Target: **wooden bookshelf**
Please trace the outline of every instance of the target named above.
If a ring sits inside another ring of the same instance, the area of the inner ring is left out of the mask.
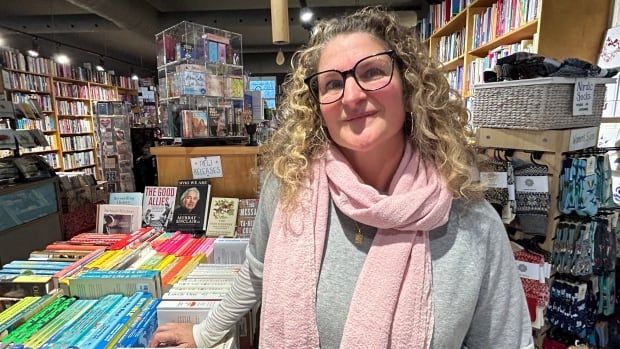
[[[442,66],[442,70],[447,71],[455,70],[459,66],[463,66],[463,86],[462,95],[467,96],[471,95],[469,78],[472,63],[478,58],[485,58],[489,52],[503,45],[508,45],[531,39],[533,40],[533,52],[560,60],[570,57],[578,58],[595,63],[607,28],[611,0],[599,0],[595,1],[587,0],[538,0],[537,18],[516,28],[477,47],[472,47],[475,35],[474,26],[474,15],[482,13],[498,0],[475,0],[462,11],[455,15],[452,19],[432,33],[429,39],[425,40],[423,44],[428,45],[431,56],[436,56],[440,38],[461,30],[465,27],[465,56],[446,62]]]
[[[94,167],[94,174],[98,175],[97,143],[94,120],[95,112],[95,104],[97,100],[94,96],[92,88],[105,88],[109,94],[107,100],[120,100],[119,95],[138,96],[137,89],[121,87],[97,82],[71,78],[57,75],[63,68],[50,60],[36,62],[34,70],[47,71],[51,73],[28,72],[29,67],[23,67],[17,63],[10,67],[0,67],[0,72],[4,70],[10,73],[27,74],[44,78],[49,89],[45,91],[27,89],[9,88],[3,84],[3,79],[0,79],[0,93],[6,93],[9,100],[12,100],[12,94],[24,94],[41,95],[40,100],[48,96],[51,109],[41,111],[53,119],[55,126],[53,130],[41,130],[48,136],[52,136],[56,145],[54,149],[30,151],[26,153],[39,154],[46,154],[55,153],[58,166],[53,166],[58,170],[71,171]],[[62,138],[73,136],[91,136],[93,144],[91,148],[72,150],[64,150]],[[56,94],[55,84],[70,84],[88,88],[85,98],[62,96]],[[72,167],[64,162],[63,154],[73,154],[92,151],[93,163],[85,166]],[[89,110],[89,114],[59,114],[58,101],[83,102]],[[88,122],[88,126],[91,131],[83,132],[73,132],[61,133],[60,120],[84,120]],[[111,75],[98,76],[98,77],[113,82]],[[15,50],[10,50],[16,55],[22,55],[22,60],[25,55]],[[24,69],[15,69],[16,65]],[[83,70],[77,74],[84,74]],[[16,58],[14,62],[20,61]],[[71,69],[76,67],[71,65]]]

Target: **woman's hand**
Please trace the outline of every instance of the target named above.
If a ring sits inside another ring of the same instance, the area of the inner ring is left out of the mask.
[[[155,348],[159,346],[174,346],[184,348],[196,348],[196,344],[193,337],[193,324],[167,323],[159,326],[149,344],[149,347]]]

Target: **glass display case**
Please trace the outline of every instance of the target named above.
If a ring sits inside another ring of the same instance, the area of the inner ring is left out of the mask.
[[[31,251],[41,249],[53,241],[62,240],[61,221],[61,213],[59,201],[59,191],[58,176],[33,182],[0,186],[0,257],[1,263],[6,263],[12,260],[26,258]]]
[[[242,35],[231,32],[190,22],[184,21],[157,34],[156,42],[160,105],[163,136],[190,139],[226,137],[224,138],[239,137],[246,139],[242,121],[243,101],[245,86],[242,57]]]

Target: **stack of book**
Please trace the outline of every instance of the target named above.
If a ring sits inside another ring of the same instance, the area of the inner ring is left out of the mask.
[[[2,339],[2,344],[24,347],[68,347],[91,348],[120,347],[145,347],[156,328],[156,310],[159,300],[144,292],[135,292],[128,296],[116,294],[107,295],[98,300],[62,296],[61,292],[50,296],[37,298],[33,297],[24,299],[0,314],[0,327],[6,335]]]

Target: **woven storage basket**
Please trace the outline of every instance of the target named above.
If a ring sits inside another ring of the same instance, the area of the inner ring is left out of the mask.
[[[558,78],[554,77],[481,84],[474,86],[473,114],[473,122],[475,127],[529,129],[562,129],[595,126],[600,125],[604,103],[606,83],[614,83],[615,79],[594,78],[595,86],[592,115],[573,116],[572,113],[575,78]]]

